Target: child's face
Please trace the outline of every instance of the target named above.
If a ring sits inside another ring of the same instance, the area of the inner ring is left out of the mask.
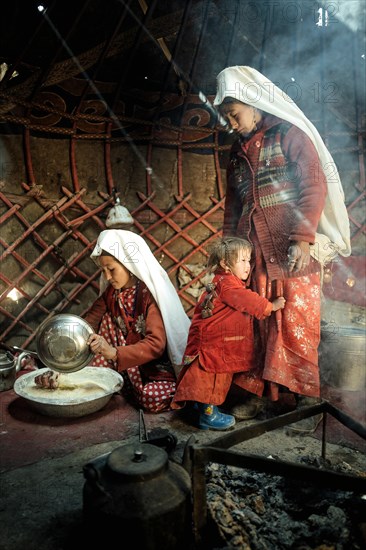
[[[126,267],[112,256],[100,256],[99,261],[103,274],[107,281],[112,285],[114,289],[121,289],[125,287],[130,279],[130,274]]]
[[[240,280],[246,281],[249,275],[251,266],[250,267],[251,252],[246,249],[240,249],[236,262],[232,265],[231,270],[233,274],[237,276]]]

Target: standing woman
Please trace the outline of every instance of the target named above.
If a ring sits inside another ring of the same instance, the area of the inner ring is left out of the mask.
[[[155,258],[144,239],[130,231],[112,230],[101,231],[91,257],[102,270],[106,287],[88,311],[85,318],[95,330],[88,342],[92,351],[95,355],[92,365],[112,368],[122,374],[124,381],[122,392],[126,399],[136,406],[148,412],[156,413],[169,410],[176,387],[176,377],[182,363],[190,322],[184,310],[177,293],[166,272]]]
[[[234,375],[235,384],[248,392],[241,408],[241,419],[254,418],[264,406],[263,395],[275,402],[282,386],[294,394],[298,405],[310,405],[318,401],[320,396],[320,381],[318,361],[318,347],[320,339],[321,267],[339,254],[346,256],[351,254],[349,221],[344,201],[344,195],[336,166],[317,130],[304,114],[285,93],[254,68],[243,66],[234,66],[222,70],[217,77],[217,91],[214,104],[238,138],[232,147],[227,172],[227,184],[223,232],[224,236],[237,236],[249,240],[254,246],[255,256],[251,288],[271,301],[282,294],[286,300],[286,308],[267,318],[258,322],[259,336],[256,367],[251,371]],[[289,427],[300,433],[311,433],[316,429],[320,417],[310,417]]]

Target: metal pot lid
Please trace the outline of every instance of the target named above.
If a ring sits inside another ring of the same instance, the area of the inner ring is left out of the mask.
[[[107,460],[108,469],[120,477],[132,480],[146,480],[155,477],[165,471],[168,465],[168,455],[165,450],[150,444],[145,443],[141,444],[125,444],[111,452]]]
[[[36,339],[36,347],[38,356],[44,365],[49,368],[64,373],[69,373],[77,371],[85,367],[91,362],[93,355],[87,343],[88,338],[94,331],[92,327],[83,319],[77,315],[69,314],[58,314],[42,323],[37,332]]]

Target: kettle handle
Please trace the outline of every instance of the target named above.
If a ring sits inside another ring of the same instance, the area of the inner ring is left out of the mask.
[[[31,355],[38,355],[33,352],[30,352],[26,350],[24,350],[17,356],[16,361],[16,372],[19,372],[21,369],[21,364],[24,357]]]

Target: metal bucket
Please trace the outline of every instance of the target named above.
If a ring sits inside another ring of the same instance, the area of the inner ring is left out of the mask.
[[[366,333],[365,329],[357,327],[344,327],[335,325],[331,327],[329,325],[323,328],[321,335],[321,342],[319,348],[319,364],[322,384],[335,388],[339,388],[351,391],[365,391],[366,387]]]
[[[337,327],[344,327],[366,329],[366,308],[345,302],[336,301],[323,297],[322,303],[321,314],[322,324]],[[327,328],[327,332],[332,329]]]

